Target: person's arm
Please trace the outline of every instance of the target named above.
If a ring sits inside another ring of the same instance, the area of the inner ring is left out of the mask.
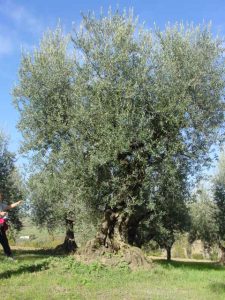
[[[4,217],[7,213],[2,211],[0,211],[0,217]]]
[[[19,201],[14,203],[13,203],[7,206],[4,210],[6,210],[6,211],[16,207],[22,203],[22,200]]]

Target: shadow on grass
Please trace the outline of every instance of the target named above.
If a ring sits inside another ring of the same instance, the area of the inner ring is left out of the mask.
[[[14,253],[17,255],[30,255],[43,257],[50,256],[63,256],[58,253],[53,249],[24,249],[20,248],[22,249],[17,249],[13,250],[13,254]]]
[[[13,253],[19,253],[34,254],[49,255],[59,255],[59,253],[53,248],[28,248],[28,249],[24,247],[25,248],[19,248],[11,247]],[[0,246],[0,254],[2,253],[3,255],[3,251]]]
[[[11,277],[14,276],[26,273],[32,273],[42,271],[48,269],[48,267],[49,263],[45,261],[37,264],[24,266],[20,266],[15,270],[11,270],[5,271],[1,273],[0,274],[0,279],[6,279]]]
[[[178,261],[174,260],[170,261],[167,261],[163,259],[155,259],[154,262],[166,268],[181,268],[189,270],[199,270],[203,271],[214,270],[219,270],[217,271],[225,270],[224,266],[222,266],[214,262],[202,262],[184,261]]]
[[[61,254],[57,253],[54,249],[13,249],[13,254],[17,261],[20,262],[24,261],[31,262],[31,261],[43,259],[51,257],[65,257],[66,255]],[[0,256],[1,258],[1,253],[4,258],[2,251],[0,251]]]

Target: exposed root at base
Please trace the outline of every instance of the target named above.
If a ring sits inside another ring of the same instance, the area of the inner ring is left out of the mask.
[[[149,269],[152,268],[152,260],[146,256],[140,248],[134,247],[124,243],[120,245],[120,250],[116,251],[109,247],[101,246],[96,244],[96,240],[95,239],[88,242],[84,248],[79,250],[75,255],[76,259],[83,262],[87,263],[98,262],[108,266],[116,266],[127,265],[130,269],[135,270],[139,268]]]

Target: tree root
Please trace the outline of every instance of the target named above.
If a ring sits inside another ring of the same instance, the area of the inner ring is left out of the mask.
[[[117,251],[111,247],[106,247],[98,244],[94,238],[93,240],[89,241],[84,248],[79,250],[75,255],[77,260],[87,263],[98,262],[107,266],[123,266],[127,265],[131,270],[135,270],[139,268],[150,269],[152,266],[152,261],[145,255],[141,249],[124,243],[120,243],[120,249]]]

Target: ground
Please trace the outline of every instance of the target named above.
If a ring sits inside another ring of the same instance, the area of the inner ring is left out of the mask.
[[[225,268],[211,262],[189,261],[173,261],[169,263],[162,259],[154,259],[153,267],[149,270],[142,270],[130,271],[128,265],[122,264],[116,267],[106,267],[98,263],[93,263],[86,265],[75,260],[73,256],[56,256],[51,250],[37,249],[27,249],[21,248],[14,251],[15,257],[17,261],[7,261],[0,251],[0,294],[4,296],[4,300],[31,300],[71,299],[154,299],[188,299],[209,300],[216,299],[225,299],[225,283],[224,278],[225,272]]]

